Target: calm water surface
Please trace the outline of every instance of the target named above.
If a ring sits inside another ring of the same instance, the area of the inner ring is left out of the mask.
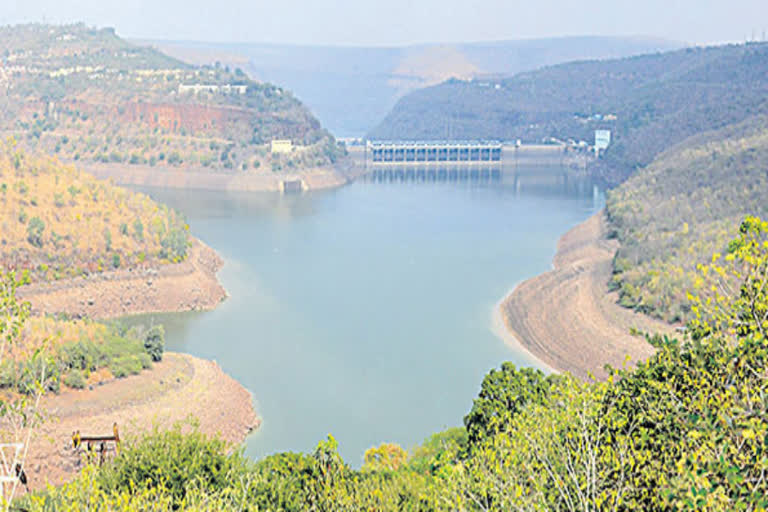
[[[333,191],[290,196],[148,189],[144,191],[187,214],[194,233],[222,255],[227,262],[218,276],[231,296],[216,311],[151,316],[133,321],[164,323],[167,331],[167,349],[216,360],[222,368],[250,390],[263,426],[247,440],[246,453],[258,458],[279,451],[310,451],[330,432],[339,440],[341,453],[351,464],[359,466],[364,450],[385,440],[410,447],[437,430],[460,425],[486,372],[507,359],[521,365],[536,364],[526,355],[512,350],[492,333],[493,306],[519,281],[549,269],[558,236],[599,209],[602,200],[590,184],[566,184],[557,177],[514,186],[443,183],[358,183]]]

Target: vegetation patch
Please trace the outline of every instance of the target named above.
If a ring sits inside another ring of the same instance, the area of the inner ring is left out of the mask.
[[[691,318],[691,309],[686,294],[697,282],[699,264],[710,264],[710,255],[727,253],[730,241],[738,234],[739,220],[748,214],[768,216],[768,118],[760,116],[739,124],[695,137],[663,154],[650,165],[608,194],[606,210],[613,236],[617,237],[622,244],[614,259],[614,274],[610,287],[619,291],[619,304],[670,322],[683,322]]]
[[[22,271],[24,282],[49,281],[121,268],[132,268],[182,261],[187,257],[190,241],[188,225],[182,215],[142,195],[100,181],[72,166],[62,164],[56,159],[32,155],[24,151],[12,139],[0,144],[0,241],[2,248],[0,268]]]

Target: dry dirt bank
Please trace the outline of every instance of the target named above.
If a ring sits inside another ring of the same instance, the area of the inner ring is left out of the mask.
[[[607,286],[612,271],[611,262],[619,243],[605,239],[605,221],[602,211],[569,231],[559,240],[557,252],[553,262],[554,270],[521,283],[500,305],[502,318],[507,329],[518,342],[549,366],[561,371],[567,371],[581,378],[587,378],[590,372],[597,377],[605,377],[604,364],[620,367],[628,354],[633,362],[647,358],[654,350],[641,338],[629,334],[633,327],[645,332],[671,333],[674,329],[667,324],[616,305],[616,293],[608,293]]]
[[[90,164],[83,169],[100,179],[112,179],[116,184],[169,188],[236,191],[281,191],[283,181],[293,182],[301,179],[304,189],[313,190],[339,187],[347,183],[348,179],[339,170],[332,168],[320,168],[303,170],[299,172],[274,173],[270,172],[226,172],[206,170],[179,170],[139,165],[111,164]]]
[[[60,484],[74,476],[80,468],[80,457],[72,450],[71,437],[73,432],[79,430],[82,435],[110,435],[114,421],[118,423],[121,438],[130,439],[149,431],[155,426],[165,429],[192,416],[199,421],[199,429],[209,435],[218,435],[229,443],[241,443],[250,432],[259,425],[249,392],[236,381],[224,373],[216,363],[182,354],[166,353],[163,361],[155,364],[153,369],[137,375],[111,381],[95,387],[91,390],[67,390],[58,395],[45,396],[41,405],[45,421],[38,429],[31,445],[25,468],[33,489],[44,487],[46,483]]]
[[[216,278],[216,273],[224,263],[215,251],[198,240],[194,240],[187,260],[179,264],[165,265],[151,269],[110,271],[86,278],[82,277],[49,283],[24,286],[18,290],[18,297],[30,302],[34,313],[65,313],[99,319],[154,312],[171,312],[214,309],[226,296],[226,292]]]

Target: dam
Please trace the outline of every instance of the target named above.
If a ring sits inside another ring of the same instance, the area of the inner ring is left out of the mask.
[[[355,178],[369,182],[465,182],[472,183],[483,182],[511,184],[517,187],[522,183],[543,181],[549,184],[569,182],[569,174],[577,175],[587,166],[590,156],[566,144],[522,144],[518,142],[482,141],[367,141],[347,148],[356,164]]]
[[[583,148],[564,143],[552,144],[522,144],[518,141],[509,142],[493,141],[365,141],[364,143],[348,147],[349,152],[359,167],[361,174],[376,172],[390,175],[429,176],[443,173],[429,170],[433,167],[442,167],[449,168],[456,166],[467,169],[444,173],[459,177],[470,176],[497,176],[501,174],[513,172],[520,168],[534,168],[538,166],[556,166],[578,170],[584,170],[593,156]]]
[[[499,142],[474,142],[470,141],[460,142],[448,141],[428,142],[413,141],[409,142],[368,142],[366,146],[373,163],[446,163],[450,162],[475,163],[501,162],[503,145]]]

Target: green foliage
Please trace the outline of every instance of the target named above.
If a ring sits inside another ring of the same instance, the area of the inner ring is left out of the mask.
[[[29,243],[38,248],[42,247],[43,243],[43,233],[45,229],[45,224],[40,218],[35,216],[30,219],[27,228],[27,239]]]
[[[187,231],[184,227],[178,226],[172,226],[165,234],[161,241],[161,248],[160,257],[176,262],[185,260],[189,246],[189,236]]]
[[[103,235],[104,238],[106,251],[111,251],[112,247],[112,239],[111,232],[108,228],[104,228]]]
[[[475,399],[471,410],[464,420],[468,435],[468,441],[470,448],[484,439],[496,433],[499,428],[504,428],[517,413],[530,403],[540,404],[546,402],[552,382],[556,377],[546,376],[539,370],[528,368],[517,369],[513,364],[508,362],[503,364],[500,370],[493,370],[484,378],[479,396]]]
[[[435,475],[439,473],[442,468],[453,466],[468,455],[468,440],[467,429],[460,427],[455,427],[445,431],[433,434],[420,445],[414,448],[408,461],[408,468],[420,474],[426,475],[430,474]]]
[[[610,229],[616,233],[621,244],[614,261],[612,287],[619,292],[620,304],[671,322],[684,322],[691,318],[690,303],[685,293],[694,287],[698,274],[697,265],[710,263],[708,257],[715,253],[726,253],[730,239],[738,234],[737,227],[746,214],[767,215],[768,209],[764,194],[768,187],[768,117],[756,117],[744,123],[696,137],[666,153],[621,186],[608,194],[606,209]]]
[[[408,458],[408,454],[403,448],[396,444],[390,443],[383,443],[377,447],[373,447],[365,451],[363,471],[395,471],[404,466]]]
[[[4,352],[7,346],[12,344],[20,337],[23,326],[30,314],[31,306],[28,302],[18,301],[16,298],[16,291],[19,286],[23,284],[23,279],[17,279],[16,274],[14,271],[0,274],[0,346]]]
[[[140,218],[136,218],[133,224],[134,234],[134,238],[138,241],[143,241],[144,235],[144,227],[142,222]]]
[[[162,360],[164,350],[165,338],[165,333],[163,325],[158,325],[150,328],[144,335],[144,349],[154,362],[158,362]]]
[[[163,432],[156,429],[142,440],[125,447],[115,459],[99,473],[98,477],[103,488],[115,492],[130,491],[135,488],[160,489],[170,495],[174,508],[179,507],[192,487],[205,491],[214,492],[237,484],[239,479],[249,470],[249,464],[239,452],[229,455],[227,446],[223,441],[206,437],[195,428],[190,433],[182,434],[182,425],[178,424],[173,429]]]
[[[696,291],[704,295],[690,296],[695,315],[690,324],[695,338],[702,338],[714,333],[734,337],[754,336],[757,340],[768,339],[768,256],[768,222],[756,217],[750,216],[743,221],[739,230],[739,236],[729,244],[728,252],[722,262],[719,253],[714,256],[710,265],[699,265],[701,277],[696,283]],[[736,283],[738,287],[731,286]]]
[[[109,366],[110,372],[117,378],[123,378],[132,375],[137,375],[142,371],[143,367],[141,358],[137,355],[127,355],[121,356],[115,358],[110,361]]]
[[[68,373],[64,376],[63,383],[67,386],[77,389],[81,389],[85,388],[87,382],[85,376],[81,370],[77,369],[73,369]]]
[[[79,341],[62,343],[45,350],[46,371],[49,377],[48,385],[49,390],[58,392],[58,383],[62,380],[68,386],[78,388],[83,387],[75,384],[82,380],[84,387],[86,375],[101,368],[109,368],[112,374],[118,378],[140,373],[141,370],[151,368],[153,358],[146,352],[143,339],[134,331],[121,332],[117,326],[111,326],[103,330],[104,334],[93,338],[84,333]],[[13,389],[22,394],[34,393],[34,376],[40,372],[42,358],[31,357],[27,359],[7,360],[0,367],[0,388]]]

